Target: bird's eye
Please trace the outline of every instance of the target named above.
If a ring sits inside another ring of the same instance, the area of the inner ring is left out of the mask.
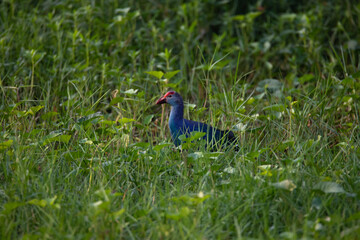
[[[168,98],[171,98],[172,96],[173,95],[169,95]]]

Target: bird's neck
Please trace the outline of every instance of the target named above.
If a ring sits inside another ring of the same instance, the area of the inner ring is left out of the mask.
[[[172,106],[171,109],[169,121],[169,124],[174,123],[182,122],[183,120],[184,109],[184,105],[182,104],[177,104],[179,105]]]

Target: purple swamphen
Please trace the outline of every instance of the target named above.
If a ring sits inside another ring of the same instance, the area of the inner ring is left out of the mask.
[[[160,104],[167,103],[171,105],[171,110],[169,120],[169,126],[173,142],[177,146],[181,145],[181,141],[178,136],[184,135],[189,138],[191,132],[195,131],[200,132],[206,133],[203,138],[213,149],[215,147],[220,148],[229,147],[235,145],[237,141],[237,139],[232,131],[227,130],[223,131],[212,127],[204,123],[188,120],[183,118],[184,112],[184,107],[183,100],[180,94],[173,91],[169,91],[155,103]],[[238,148],[236,145],[235,147],[237,150]]]

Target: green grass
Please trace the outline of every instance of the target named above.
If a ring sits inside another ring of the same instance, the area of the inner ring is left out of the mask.
[[[360,94],[359,31],[360,4],[349,1],[321,1],[298,3],[294,1],[264,1],[263,5],[245,1],[237,4],[230,1],[184,1],[158,1],[40,1],[1,1],[0,9],[0,239],[340,239],[358,239],[360,232],[360,159],[359,98]],[[187,105],[185,112],[187,118],[202,121],[222,129],[233,129],[239,138],[240,152],[208,152],[194,143],[181,152],[171,144],[167,121],[170,106],[158,107],[153,103],[170,88],[181,93]]]

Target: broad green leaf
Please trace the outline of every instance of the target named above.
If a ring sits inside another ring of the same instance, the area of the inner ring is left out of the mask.
[[[298,79],[299,83],[302,84],[303,84],[310,81],[311,80],[315,78],[313,74],[306,74],[304,75],[299,78]]]
[[[127,18],[127,19],[132,20],[140,16],[140,11],[136,11],[128,13]]]
[[[295,232],[289,232],[285,231],[287,232],[283,232],[279,234],[280,238],[283,239],[297,239],[297,236]]]
[[[120,14],[126,15],[130,10],[130,8],[128,7],[126,8],[119,8],[115,9],[115,13],[117,14],[118,13],[122,13]]]
[[[312,145],[313,145],[314,141],[313,139],[309,139],[305,141],[304,145],[303,145],[305,150],[309,149]]]
[[[148,115],[144,118],[143,123],[145,125],[149,125],[151,122],[154,116],[153,114],[149,115]]]
[[[189,138],[185,135],[187,134],[183,134],[178,137],[181,141],[185,141]]]
[[[150,145],[150,143],[146,142],[139,142],[132,145],[133,146],[138,147],[143,149],[147,149]]]
[[[203,64],[199,65],[195,68],[197,69],[201,69],[206,71],[210,71],[211,69],[211,65],[209,64]]]
[[[135,89],[129,89],[125,91],[124,94],[135,95],[138,91],[138,89],[133,90]]]
[[[85,138],[81,140],[80,139],[79,143],[91,145],[93,144],[93,141],[86,138]]]
[[[286,14],[281,14],[280,17],[280,19],[286,21],[290,22],[294,20],[295,19],[297,15],[294,13],[284,13]]]
[[[245,21],[245,20],[249,22],[251,22],[256,18],[262,14],[263,13],[259,11],[257,12],[250,12],[245,15],[237,15],[232,18],[234,20],[241,21]]]
[[[132,122],[136,121],[134,119],[126,118],[122,118],[117,121],[122,124],[123,124],[131,122]]]
[[[231,184],[231,181],[229,180],[221,180],[220,183],[216,184],[216,186],[222,186]]]
[[[49,140],[47,139],[52,139],[62,134],[62,132],[60,131],[56,131],[52,132],[49,134],[43,137],[41,141],[43,142]]]
[[[353,78],[351,77],[347,77],[341,81],[341,84],[347,87],[353,88],[352,87],[354,86],[354,82],[357,81]]]
[[[52,197],[54,198],[40,199],[33,199],[27,202],[28,204],[35,205],[41,207],[43,207],[48,206],[56,209],[60,209],[60,204],[55,203],[55,201],[57,198],[57,196]]]
[[[110,126],[112,126],[116,124],[116,121],[106,120],[102,120],[100,123],[100,124]]]
[[[98,196],[103,198],[104,199],[108,199],[109,195],[111,194],[111,190],[109,189],[105,189],[101,188],[97,190],[96,189],[95,194]],[[101,161],[100,157],[98,160]]]
[[[194,145],[195,145],[198,140],[201,140],[202,137],[206,135],[206,133],[204,132],[199,132],[195,131],[190,133],[190,136],[188,136],[184,134],[179,136],[178,138],[182,141],[181,148],[184,149],[189,149]]]
[[[319,182],[312,188],[315,190],[319,190],[325,193],[345,193],[345,191],[342,187],[342,186],[335,182]]]
[[[259,157],[261,153],[265,152],[270,149],[268,148],[263,148],[256,151],[253,151],[246,154],[245,157],[250,160],[255,160]],[[264,164],[263,166],[265,166]]]
[[[13,140],[7,140],[9,141],[1,142],[0,145],[0,150],[3,150],[8,148],[13,144]]]
[[[254,96],[254,99],[263,99],[266,95],[265,91],[259,94]]]
[[[25,205],[25,203],[21,202],[8,202],[3,205],[3,209],[2,214],[6,215],[10,213],[17,208]]]
[[[263,108],[263,110],[267,110],[281,112],[285,111],[286,107],[286,105],[284,104],[276,104],[268,106],[267,106]]]
[[[112,215],[116,218],[120,217],[122,214],[123,216],[123,214],[125,211],[125,209],[121,209],[117,211],[112,213]]]
[[[116,97],[112,99],[110,103],[110,105],[115,105],[115,104],[123,102],[124,98],[122,97]]]
[[[217,62],[212,65],[211,64],[211,69],[222,69],[231,62],[229,61],[231,60],[224,59],[222,60]]]
[[[196,107],[196,104],[191,104],[187,103],[186,105],[185,103],[185,107],[186,107],[192,110]]]
[[[177,71],[168,72],[164,74],[164,78],[168,79],[168,80],[172,78],[174,76],[179,72],[181,71],[179,70],[175,70]]]
[[[146,72],[146,73],[155,77],[159,79],[161,79],[163,77],[164,73],[161,71],[148,71],[150,72]]]
[[[260,173],[260,175],[270,177],[273,175],[273,171],[269,169],[270,170],[265,170]]]
[[[34,199],[30,200],[26,203],[42,207],[45,207],[47,205],[47,201],[43,199]]]
[[[153,149],[156,151],[159,151],[164,148],[170,146],[174,145],[170,143],[163,143],[161,144],[156,145]]]
[[[99,201],[91,203],[91,206],[95,208],[106,208],[107,204],[106,205],[107,201],[105,202],[101,200],[99,200]]]
[[[257,167],[261,170],[266,170],[271,169],[272,165],[260,165]]]
[[[294,140],[287,140],[279,144],[276,148],[277,150],[282,151],[286,150],[288,148],[293,148],[295,144]]]
[[[224,152],[205,152],[204,155],[204,157],[210,159],[214,159],[214,160],[218,158],[220,156],[224,154]]]
[[[61,135],[59,136],[54,138],[55,141],[65,143],[67,144],[71,138],[71,135]]]
[[[190,135],[189,141],[197,140],[205,136],[207,134],[204,132],[200,132],[195,131],[191,132],[191,137]]]
[[[204,157],[204,153],[202,152],[196,152],[188,154],[189,159],[190,158],[194,158],[192,159],[196,160],[200,158]]]
[[[115,16],[113,19],[114,23],[123,23],[125,19],[123,16],[119,15]]]
[[[165,214],[166,218],[172,219],[175,220],[179,220],[187,216],[191,213],[191,210],[187,207],[182,207],[179,212],[173,213],[167,213]]]
[[[249,105],[253,104],[255,102],[255,98],[254,97],[250,97],[247,101],[246,104]]]
[[[98,215],[109,211],[110,209],[110,201],[104,201],[100,200],[98,201],[90,204],[90,205],[94,211],[93,214]]]
[[[262,14],[262,12],[260,11],[256,11],[258,12],[250,12],[246,14],[246,18],[251,19],[249,20],[253,20]]]
[[[240,21],[244,21],[245,19],[245,15],[237,15],[232,18],[234,20]]]
[[[180,202],[184,203],[188,205],[197,205],[203,202],[211,196],[208,194],[205,195],[201,190],[198,194],[191,196],[187,195],[179,196],[181,197],[176,197],[172,198],[172,201],[176,202]]]
[[[42,145],[44,146],[52,142],[61,142],[67,144],[68,144],[69,140],[71,139],[71,135],[62,135],[58,134],[54,133],[56,134],[51,134],[47,136],[43,139],[43,141]]]
[[[350,96],[345,96],[342,98],[342,102],[346,105],[350,105],[353,101],[353,98]]]
[[[46,199],[48,204],[51,206],[55,207],[56,208],[60,208],[60,205],[59,204],[55,204],[55,201],[57,198],[56,194],[53,198],[50,198]]]
[[[30,108],[25,114],[25,116],[30,115],[34,115],[40,110],[45,107],[41,105],[37,106],[35,106]]]
[[[259,151],[253,151],[251,152],[250,152],[246,154],[246,158],[251,160],[255,160],[259,157],[260,153]]]
[[[283,84],[283,83],[276,79],[265,79],[261,81],[257,84],[256,91],[261,92],[261,93],[266,91],[266,90],[270,93],[274,93],[277,91],[278,91],[282,90]]]
[[[284,189],[289,191],[293,191],[296,187],[296,186],[291,180],[287,180],[287,179],[280,182],[274,183],[272,185],[277,188],[282,189]]]
[[[272,165],[261,165],[257,167],[261,170],[261,171],[260,175],[264,176],[268,176],[269,177],[273,175],[273,172]]]
[[[228,167],[224,169],[224,172],[231,174],[234,174],[236,171],[236,169],[232,167]]]

